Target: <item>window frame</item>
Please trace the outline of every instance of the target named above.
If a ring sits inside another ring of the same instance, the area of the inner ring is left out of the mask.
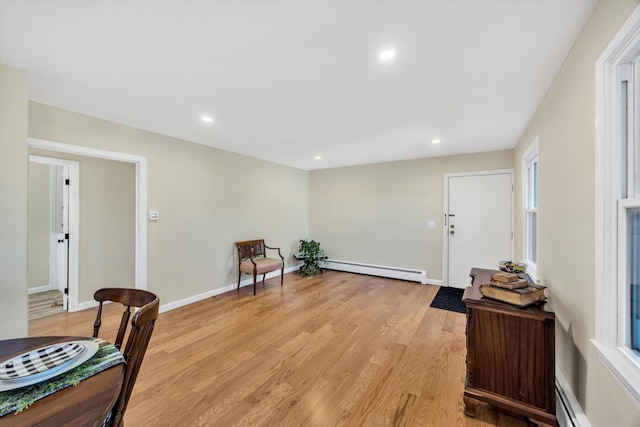
[[[625,281],[620,273],[626,262],[626,257],[622,256],[626,248],[621,246],[624,229],[623,214],[629,206],[635,205],[634,195],[628,196],[624,189],[630,184],[629,174],[640,167],[638,160],[632,161],[637,155],[622,147],[630,126],[635,126],[634,135],[636,151],[640,149],[640,118],[626,123],[627,129],[623,134],[622,129],[625,124],[622,118],[633,117],[633,112],[622,114],[622,88],[620,72],[622,64],[640,59],[640,6],[638,6],[627,20],[596,62],[596,133],[595,156],[596,165],[595,244],[595,316],[595,336],[592,341],[599,359],[631,399],[636,406],[640,409],[640,358],[626,346],[629,318],[623,315],[629,312]],[[633,108],[640,111],[640,99],[635,99]],[[624,158],[628,159],[627,169],[622,162]],[[633,77],[637,80],[640,73]],[[640,62],[635,66],[640,69]]]
[[[522,156],[523,192],[523,196],[522,203],[523,207],[522,236],[523,245],[522,250],[522,260],[527,266],[527,272],[535,281],[539,281],[539,265],[540,261],[539,257],[540,251],[539,227],[540,221],[539,205],[540,183],[540,138],[538,134]],[[536,251],[535,256],[535,260],[531,259],[531,230],[529,218],[531,213],[535,213],[535,247]],[[533,179],[531,169],[533,163],[537,163],[536,187],[538,193],[536,199],[536,207],[531,207],[533,186]]]

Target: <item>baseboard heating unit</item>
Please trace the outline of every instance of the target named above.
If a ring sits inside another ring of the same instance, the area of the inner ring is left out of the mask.
[[[591,425],[575,396],[558,365],[556,363],[556,408],[557,422],[559,427],[591,427]]]
[[[322,268],[333,270],[370,275],[418,282],[423,284],[427,284],[427,271],[394,267],[376,265],[337,260],[327,259]]]

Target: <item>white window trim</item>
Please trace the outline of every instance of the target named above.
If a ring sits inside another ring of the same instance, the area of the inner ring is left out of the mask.
[[[634,362],[624,347],[620,346],[618,317],[619,311],[618,258],[618,203],[616,165],[619,131],[615,121],[619,106],[616,102],[618,98],[616,73],[618,65],[627,61],[634,53],[632,48],[640,46],[640,5],[631,15],[596,62],[596,164],[595,261],[595,310],[596,316],[595,337],[592,341],[599,359],[611,374],[620,384],[635,405],[640,409],[640,369]]]
[[[628,258],[622,256],[618,258],[618,322],[618,332],[617,343],[624,343],[630,335],[630,326],[627,321],[631,315],[631,311],[628,302],[630,298],[630,292],[627,286],[627,275],[619,273],[628,271],[627,264]],[[624,253],[626,249],[628,232],[627,227],[627,215],[629,209],[640,208],[640,199],[634,198],[628,198],[618,201],[618,253]],[[640,370],[640,358],[629,347],[621,346],[620,349],[631,362]]]
[[[522,240],[523,244],[522,249],[522,262],[527,265],[527,272],[532,279],[537,282],[539,281],[540,245],[539,233],[540,215],[539,209],[540,207],[540,201],[538,196],[538,205],[536,209],[536,261],[535,263],[528,259],[527,255],[529,242],[528,234],[527,219],[529,194],[530,190],[529,173],[528,171],[530,162],[536,158],[538,161],[538,191],[540,183],[540,138],[538,134],[525,152],[522,157],[522,174],[523,178],[522,205]]]

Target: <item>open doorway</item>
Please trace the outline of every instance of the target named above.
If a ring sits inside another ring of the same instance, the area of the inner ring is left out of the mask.
[[[64,287],[63,300],[68,291],[69,303],[69,312],[93,307],[95,303],[93,296],[98,289],[110,287],[135,287],[136,233],[136,166],[132,163],[97,157],[58,152],[30,147],[30,155],[37,159],[48,159],[49,164],[60,158],[79,165],[78,179],[67,179],[66,168],[59,168],[64,176],[62,182],[79,183],[79,197],[74,205],[78,207],[77,232],[70,233],[58,225],[66,223],[66,220],[54,219],[52,225],[61,229],[51,231],[54,237],[51,258],[55,259],[56,252],[61,265],[68,253],[69,264],[68,287]],[[73,209],[61,209],[54,204],[50,212],[56,218],[60,218]],[[64,282],[64,268],[57,269],[60,282]],[[55,294],[40,303],[48,305],[51,299],[58,298]],[[56,187],[52,183],[52,195]],[[30,309],[33,314],[29,317],[34,318],[32,306]],[[75,223],[70,221],[71,227]],[[55,279],[56,274],[50,276]]]
[[[147,200],[146,177],[146,157],[43,140],[30,137],[28,141],[30,154],[51,157],[63,157],[80,162],[82,180],[84,192],[82,198],[75,194],[79,211],[84,212],[82,218],[70,219],[71,235],[69,242],[69,311],[83,310],[98,305],[93,299],[93,292],[99,287],[134,287],[138,289],[147,289],[147,229],[146,218]],[[79,254],[90,264],[79,263]],[[73,203],[73,179],[70,191]],[[74,213],[72,202],[70,214]],[[119,263],[110,262],[118,258]],[[74,225],[79,229],[73,230]]]

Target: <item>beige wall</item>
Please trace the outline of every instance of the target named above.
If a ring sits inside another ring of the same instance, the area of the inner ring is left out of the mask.
[[[28,174],[28,257],[27,261],[28,269],[27,279],[29,289],[50,285],[49,275],[51,230],[51,168],[49,164],[30,163]]]
[[[0,340],[27,335],[27,183],[28,157],[26,144],[28,124],[28,83],[27,74],[20,70],[0,64]]]
[[[78,161],[80,178],[79,183],[79,275],[78,284],[79,292],[78,299],[80,303],[93,300],[93,294],[99,289],[105,287],[134,287],[135,283],[135,165],[130,163],[30,149],[28,153],[49,157]]]
[[[492,152],[415,160],[321,170],[310,172],[310,205],[309,222],[310,238],[319,241],[331,259],[415,269],[427,270],[429,279],[442,280],[442,254],[443,250],[442,229],[445,173],[512,168],[513,155],[511,150]],[[436,220],[436,228],[427,228],[427,220]]]
[[[159,211],[159,222],[148,223],[148,289],[158,293],[163,304],[190,297],[234,283],[237,278],[237,270],[233,262],[235,241],[264,237],[270,245],[282,247],[287,266],[292,264],[291,254],[298,240],[308,235],[308,172],[145,131],[36,103],[29,103],[29,136],[42,139],[147,157],[148,177],[148,209]]]
[[[541,162],[539,203],[540,221],[540,266],[541,280],[549,289],[551,300],[557,316],[557,361],[593,426],[640,426],[640,413],[598,360],[589,339],[595,336],[595,293],[594,289],[595,237],[595,61],[639,2],[634,1],[605,1],[598,4],[523,135],[513,155],[516,168],[516,206],[521,206],[521,157],[536,135],[540,135]],[[516,247],[520,257],[522,244],[521,233],[522,216],[517,216]]]

